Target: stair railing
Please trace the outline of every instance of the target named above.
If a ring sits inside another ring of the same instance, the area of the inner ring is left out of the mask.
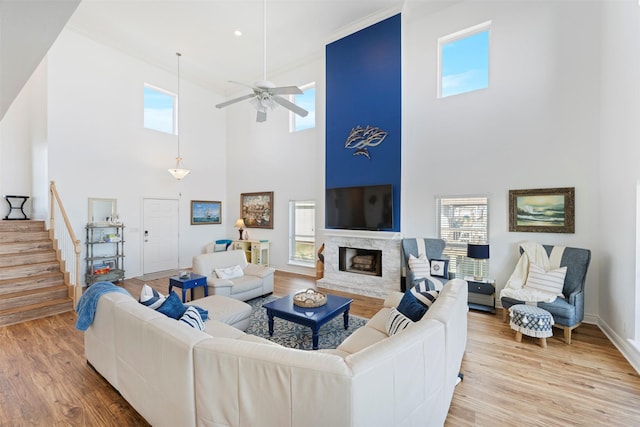
[[[82,286],[80,282],[80,265],[81,243],[76,237],[57,190],[54,181],[50,181],[50,205],[49,234],[51,238],[56,246],[58,257],[65,275],[65,281],[69,290],[69,295],[72,299],[75,308],[82,293]],[[62,218],[61,222],[56,221],[56,218]]]

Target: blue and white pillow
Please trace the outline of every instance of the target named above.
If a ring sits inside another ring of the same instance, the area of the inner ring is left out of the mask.
[[[415,296],[413,292],[407,290],[404,294],[400,302],[397,307],[397,310],[408,318],[412,321],[416,322],[420,320],[426,312],[427,308],[425,304],[421,303]]]
[[[387,319],[386,326],[387,335],[390,336],[394,335],[399,332],[400,332],[413,323],[410,319],[405,316],[395,308],[391,308]]]
[[[165,301],[166,297],[155,290],[146,284],[144,284],[141,291],[139,302],[148,307],[155,310],[159,308]]]
[[[430,275],[433,277],[440,277],[444,279],[448,279],[448,270],[449,260],[443,259],[430,259]]]
[[[433,289],[429,283],[429,279],[425,279],[409,290],[414,296],[419,303],[420,303],[426,308],[425,312],[430,308],[435,301],[439,295],[440,290]]]
[[[194,328],[202,331],[205,327],[202,319],[198,310],[193,306],[189,306],[186,310],[179,320],[179,321],[184,323]]]

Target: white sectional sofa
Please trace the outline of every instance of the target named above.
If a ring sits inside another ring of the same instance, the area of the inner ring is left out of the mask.
[[[335,350],[309,351],[286,348],[261,338],[250,335],[216,320],[208,320],[205,332],[193,329],[140,304],[129,296],[117,293],[104,294],[99,300],[94,321],[85,334],[85,349],[88,362],[113,385],[140,414],[154,426],[259,426],[266,427],[359,426],[363,427],[418,426],[442,426],[448,412],[466,344],[467,328],[467,283],[461,280],[451,280],[422,319],[395,335],[387,336],[385,325],[390,308],[399,302],[401,294],[389,296],[384,307],[364,326],[356,331]]]
[[[192,268],[193,273],[207,276],[208,295],[220,295],[244,301],[273,293],[275,268],[247,263],[243,250],[233,250],[229,251],[200,254],[193,257]],[[238,265],[242,270],[243,276],[231,279],[219,278],[214,269],[224,269]],[[194,289],[196,297],[202,297],[204,293],[201,287]]]

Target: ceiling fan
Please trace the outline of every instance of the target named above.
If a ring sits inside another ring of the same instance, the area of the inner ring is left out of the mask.
[[[309,112],[279,95],[284,95],[303,94],[302,90],[295,86],[286,86],[276,87],[275,84],[266,79],[266,45],[267,47],[266,36],[267,32],[266,27],[266,0],[264,0],[263,13],[263,80],[257,81],[252,85],[234,81],[229,82],[244,86],[252,90],[253,93],[245,95],[217,104],[215,108],[223,108],[229,105],[249,99],[251,103],[257,111],[256,122],[265,122],[267,117],[267,110],[276,108],[278,104],[300,116],[305,118]]]

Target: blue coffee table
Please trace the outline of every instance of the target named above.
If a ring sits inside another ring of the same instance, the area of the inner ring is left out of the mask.
[[[293,294],[287,296],[265,304],[263,306],[267,311],[269,333],[272,337],[274,329],[274,317],[276,317],[312,328],[312,338],[313,350],[318,350],[319,328],[342,313],[344,318],[344,328],[348,330],[350,305],[352,299],[342,297],[333,295],[327,295],[327,303],[322,306],[314,308],[308,308],[296,306],[293,302]]]

